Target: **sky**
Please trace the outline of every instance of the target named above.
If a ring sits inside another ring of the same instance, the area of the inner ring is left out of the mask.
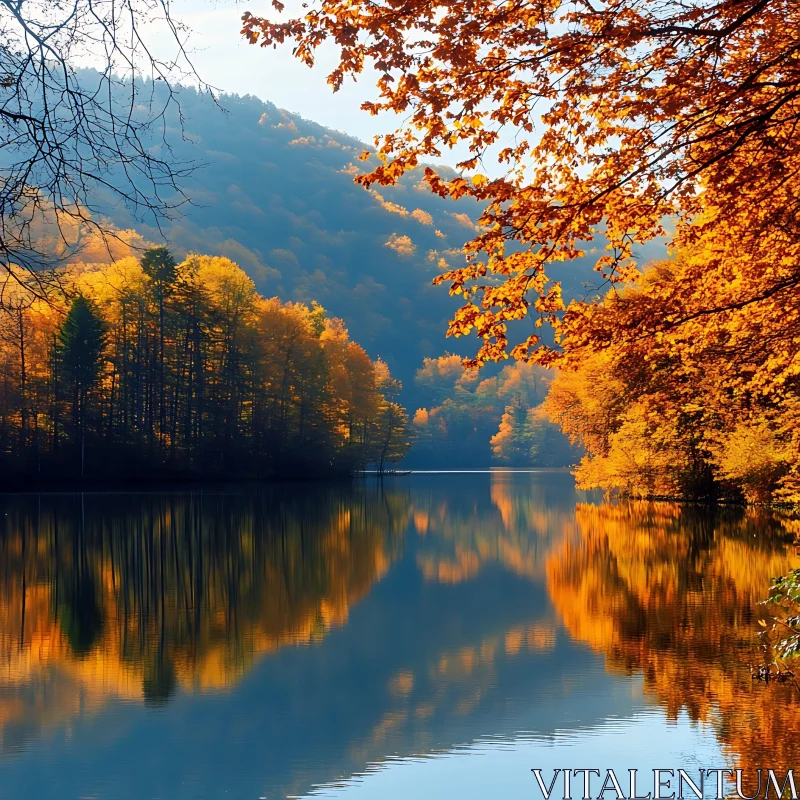
[[[292,57],[290,43],[276,49],[249,45],[240,34],[242,13],[247,10],[258,16],[277,17],[268,0],[171,0],[172,16],[190,27],[189,47],[193,61],[201,78],[219,90],[243,95],[251,94],[310,120],[351,135],[371,144],[374,135],[392,130],[394,121],[390,116],[376,118],[359,109],[362,101],[376,97],[375,80],[369,72],[362,75],[358,83],[350,81],[335,94],[327,84],[325,79],[335,63],[335,51],[330,48],[321,48],[315,69],[310,69]],[[154,32],[156,46],[165,54],[175,47],[163,31],[157,28]],[[287,19],[294,4],[287,2],[287,8],[281,16]]]
[[[188,49],[197,72],[206,83],[221,91],[245,95],[250,94],[326,127],[346,133],[372,146],[375,136],[392,132],[401,126],[405,116],[384,113],[376,117],[361,110],[362,102],[378,99],[377,73],[369,67],[355,79],[348,77],[340,90],[334,93],[325,79],[338,63],[336,47],[326,43],[317,49],[315,67],[309,68],[293,57],[291,42],[273,49],[248,44],[240,33],[244,11],[276,20],[302,15],[302,0],[283,0],[286,7],[281,15],[272,9],[270,0],[170,0],[172,17],[190,28]],[[148,45],[168,59],[175,55],[175,41],[162,24],[155,23],[148,35]],[[494,161],[493,154],[513,142],[513,132],[502,135],[481,168],[484,173],[494,176],[506,171]],[[445,149],[432,162],[454,167],[469,155],[466,146],[460,144],[451,150]]]

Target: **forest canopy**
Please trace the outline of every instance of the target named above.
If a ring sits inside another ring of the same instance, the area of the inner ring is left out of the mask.
[[[98,480],[119,478],[256,477],[342,474],[400,459],[407,450],[407,415],[397,401],[400,386],[382,361],[373,362],[350,337],[341,320],[328,317],[322,307],[261,297],[244,271],[228,258],[193,254],[178,264],[166,247],[147,248],[140,260],[130,254],[109,264],[76,263],[60,270],[46,297],[26,270],[11,272],[2,287],[4,301],[0,315],[0,460],[6,475],[22,478],[83,477]]]

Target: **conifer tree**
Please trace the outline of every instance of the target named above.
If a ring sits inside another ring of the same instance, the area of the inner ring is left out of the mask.
[[[102,363],[103,351],[106,341],[106,325],[93,303],[79,294],[72,302],[65,319],[58,333],[57,345],[63,380],[71,394],[73,439],[80,441],[81,476],[85,471],[85,445],[87,406],[90,393],[98,381]]]

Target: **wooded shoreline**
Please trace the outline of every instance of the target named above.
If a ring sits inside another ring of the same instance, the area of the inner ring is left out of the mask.
[[[127,256],[108,264],[72,264],[43,288],[24,272],[6,276],[0,328],[0,472],[12,480],[49,482],[236,479],[345,475],[372,464],[380,468],[402,457],[408,449],[406,412],[396,400],[401,387],[381,360],[374,361],[350,338],[343,321],[328,316],[319,304],[285,303],[257,295],[253,281],[229,258],[191,255],[179,265],[165,247],[147,249],[140,260]]]

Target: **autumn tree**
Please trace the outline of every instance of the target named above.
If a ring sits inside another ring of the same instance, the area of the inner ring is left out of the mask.
[[[384,361],[378,360],[375,366],[376,380],[376,387],[382,398],[380,402],[375,427],[375,462],[380,473],[384,473],[386,463],[399,461],[408,453],[410,446],[408,435],[409,422],[407,413],[398,401],[402,385],[400,381],[392,377],[388,367]]]
[[[160,420],[160,425],[162,436],[165,431],[165,376],[164,365],[165,319],[164,314],[165,302],[173,287],[177,263],[168,248],[162,246],[147,249],[141,259],[141,268],[150,281],[158,313],[158,369]]]
[[[455,462],[483,467],[493,460],[516,466],[547,465],[563,466],[573,462],[575,457],[566,439],[542,413],[540,408],[552,379],[552,373],[538,366],[519,362],[505,366],[494,375],[463,370],[459,356],[447,354],[437,359],[427,358],[417,373],[416,384],[430,404],[415,413],[412,429],[417,440],[415,451],[434,461],[449,465]]]
[[[24,447],[28,429],[29,410],[28,406],[30,349],[29,317],[36,298],[36,293],[29,284],[28,276],[15,271],[4,280],[0,292],[0,335],[7,344],[13,361],[7,361],[4,367],[8,370],[16,367],[19,389],[18,405],[20,417],[20,445]]]
[[[779,294],[708,316],[703,310],[709,296],[735,293],[750,265],[746,252],[726,260],[724,267],[731,279],[721,288],[704,272],[715,251],[716,234],[668,260],[654,265],[622,292],[610,292],[603,302],[569,312],[565,321],[562,364],[545,405],[550,416],[587,453],[577,472],[580,483],[630,495],[677,495],[693,498],[737,497],[751,502],[796,501],[800,497],[799,380],[798,368],[800,320],[792,296]],[[694,287],[708,283],[705,293]]]
[[[545,448],[548,428],[547,421],[539,408],[526,406],[520,399],[516,399],[505,407],[497,432],[490,440],[493,458],[501,462],[513,465],[536,463],[537,459]]]
[[[351,339],[342,321],[328,316],[319,304],[284,303],[257,295],[253,281],[229,258],[194,254],[177,264],[166,248],[149,249],[141,260],[129,254],[112,263],[76,263],[56,273],[60,289],[44,300],[25,287],[23,270],[4,289],[9,302],[0,318],[0,363],[4,368],[0,392],[0,461],[8,474],[19,478],[34,473],[38,479],[79,476],[95,479],[181,477],[268,477],[286,475],[344,474],[401,459],[409,449],[407,415],[398,401],[399,385],[382,361],[375,362]],[[81,470],[75,470],[75,449],[80,448]]]
[[[599,7],[588,2],[523,5],[487,1],[372,4],[359,0],[311,0],[300,16],[276,21],[245,12],[243,34],[251,43],[269,47],[291,41],[295,57],[312,67],[319,46],[333,46],[338,57],[328,80],[334,90],[369,66],[378,74],[378,98],[363,105],[371,114],[402,113],[404,127],[377,140],[379,160],[358,180],[365,185],[395,183],[402,174],[454,147],[464,153],[457,176],[448,178],[425,166],[425,179],[433,192],[450,197],[472,196],[485,205],[478,236],[467,245],[468,263],[438,277],[466,301],[449,326],[452,336],[475,332],[482,342],[471,365],[511,355],[548,362],[554,358],[536,330],[509,331],[509,323],[530,317],[559,326],[563,306],[556,264],[582,255],[585,242],[604,241],[605,253],[596,255],[596,269],[611,283],[627,282],[636,275],[637,246],[662,236],[685,249],[702,237],[713,237],[714,247],[703,269],[685,289],[696,294],[693,314],[703,318],[770,299],[794,299],[800,277],[800,229],[798,225],[800,137],[798,131],[800,64],[796,57],[800,8],[780,0],[727,0],[714,4],[619,0]],[[738,281],[728,284],[727,260],[738,255],[742,271]],[[648,321],[676,327],[685,321],[679,316]],[[500,168],[476,171],[495,156]]]

